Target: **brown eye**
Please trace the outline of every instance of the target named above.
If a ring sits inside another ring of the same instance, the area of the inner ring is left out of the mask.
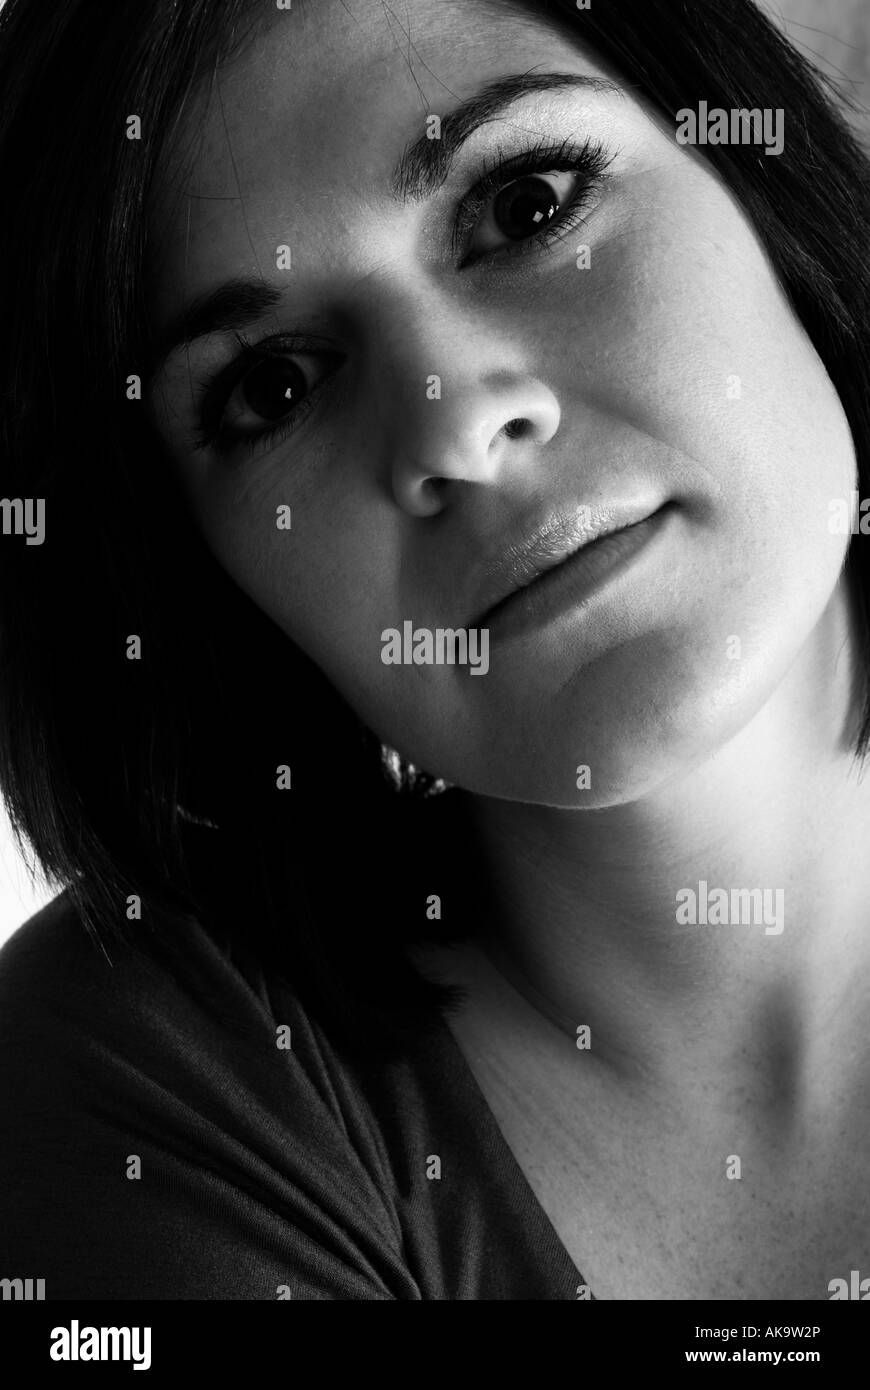
[[[219,453],[229,453],[237,443],[286,437],[302,425],[316,408],[322,391],[345,360],[342,354],[326,346],[298,346],[283,339],[267,339],[256,346],[241,342],[242,352],[207,385],[200,408],[200,430],[196,440],[196,449],[213,449]]]
[[[584,203],[590,189],[589,176],[575,170],[526,174],[503,185],[487,203],[485,211],[478,221],[470,247],[472,260],[503,247],[507,242],[522,243],[546,237],[549,228],[554,236],[557,228],[569,224],[573,209]]]
[[[227,444],[244,439],[252,440],[296,427],[314,405],[321,386],[341,364],[341,356],[333,352],[276,351],[255,350],[245,370],[234,372],[235,383],[229,393],[218,385],[213,402],[207,402],[204,417],[206,431],[202,441]]]
[[[286,358],[274,357],[262,361],[249,370],[239,384],[238,391],[245,407],[263,420],[274,421],[283,417],[301,402],[309,389],[305,375],[296,362]]]
[[[521,178],[508,185],[497,194],[492,206],[492,217],[499,231],[505,236],[517,241],[525,240],[546,226],[559,212],[561,204],[553,189],[542,175],[534,175]]]

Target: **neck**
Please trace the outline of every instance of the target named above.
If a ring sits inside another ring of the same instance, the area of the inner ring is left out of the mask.
[[[573,1037],[581,1024],[591,1028],[591,1054],[608,1067],[664,1085],[685,1086],[687,1071],[703,1085],[729,1067],[759,1075],[766,1056],[782,1082],[785,1057],[824,1068],[848,1033],[849,1000],[858,1006],[854,984],[870,953],[863,920],[870,887],[870,783],[862,783],[854,746],[858,661],[848,604],[839,590],[822,623],[777,692],[729,744],[704,762],[634,803],[579,813],[480,797],[468,798],[468,810],[489,871],[488,924],[479,941],[488,958],[534,1009]]]

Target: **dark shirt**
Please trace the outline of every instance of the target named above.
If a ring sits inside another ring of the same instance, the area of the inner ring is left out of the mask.
[[[285,983],[192,924],[177,965],[169,970],[143,925],[136,947],[112,943],[107,961],[62,895],[17,931],[0,951],[0,1278],[44,1278],[46,1299],[576,1299],[582,1279],[525,1179],[446,1023],[422,1054],[372,1068],[357,1067],[338,1052]],[[290,1049],[277,1046],[280,1027],[289,1028]]]

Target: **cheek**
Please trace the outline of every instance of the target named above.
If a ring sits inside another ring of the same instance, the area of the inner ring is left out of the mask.
[[[672,451],[677,498],[707,531],[723,594],[761,597],[770,580],[790,581],[795,609],[833,587],[844,556],[844,538],[830,533],[829,522],[831,499],[849,497],[857,472],[854,445],[843,408],[823,365],[788,302],[746,217],[712,175],[679,153],[672,167],[639,181],[619,234],[603,240],[586,284],[553,312],[560,317],[562,344],[570,337],[576,370],[562,376],[563,395],[575,403],[579,421],[589,410],[619,424],[626,437],[636,431],[637,466],[641,477],[652,440]]]

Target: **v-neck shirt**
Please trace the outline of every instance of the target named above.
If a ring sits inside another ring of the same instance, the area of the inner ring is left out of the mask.
[[[113,942],[105,956],[86,933],[64,893],[12,935],[0,952],[0,1277],[44,1278],[47,1299],[572,1299],[587,1297],[584,1281],[520,1168],[448,1024],[441,1022],[423,1049],[375,1067],[336,1048],[287,982],[250,953],[222,947],[201,925],[191,922],[173,953],[172,968],[144,930],[134,946]]]

